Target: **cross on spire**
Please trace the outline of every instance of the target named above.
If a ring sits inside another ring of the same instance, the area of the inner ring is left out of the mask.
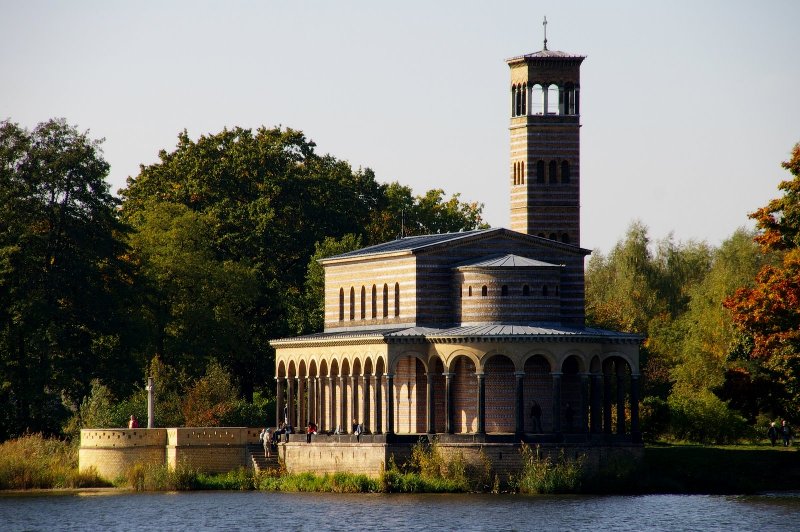
[[[547,31],[546,33],[547,25],[547,20],[545,15],[544,17],[543,23],[544,31],[544,46],[543,50],[548,50],[547,45]]]

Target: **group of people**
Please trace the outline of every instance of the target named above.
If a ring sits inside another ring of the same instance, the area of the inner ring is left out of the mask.
[[[793,432],[786,420],[783,420],[780,427],[776,426],[776,422],[771,422],[770,426],[767,432],[768,437],[772,446],[775,446],[779,436],[782,440],[784,447],[789,447],[793,437]]]

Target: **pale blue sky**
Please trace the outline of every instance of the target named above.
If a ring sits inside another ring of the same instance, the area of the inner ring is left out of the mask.
[[[508,226],[509,190],[508,165],[509,76],[505,58],[542,49],[542,16],[547,14],[549,48],[587,55],[581,78],[582,246],[608,251],[635,218],[645,222],[656,239],[673,232],[677,240],[697,239],[717,244],[747,222],[746,214],[778,195],[777,184],[790,175],[779,166],[800,137],[800,1],[599,1],[595,2],[477,1],[226,1],[0,1],[0,115],[29,127],[56,115],[106,141],[104,145],[113,191],[138,172],[138,165],[156,162],[159,149],[173,150],[178,132],[186,128],[192,138],[230,126],[284,125],[303,130],[320,151],[374,169],[380,181],[400,181],[420,193],[435,187],[485,204],[485,219],[494,226]]]

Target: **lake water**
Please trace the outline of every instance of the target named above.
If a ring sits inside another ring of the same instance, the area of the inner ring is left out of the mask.
[[[527,496],[505,495],[409,495],[363,494],[355,495],[242,492],[121,493],[117,491],[0,495],[0,531],[40,530],[184,530],[340,530],[350,532],[364,530],[536,530],[555,531],[578,530],[646,530],[681,531],[736,530],[759,531],[800,530],[800,493],[771,494],[756,496],[649,495],[643,496]]]

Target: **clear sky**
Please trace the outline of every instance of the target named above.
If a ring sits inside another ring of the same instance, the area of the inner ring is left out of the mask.
[[[493,227],[509,225],[509,73],[504,59],[542,49],[542,16],[548,16],[548,48],[586,55],[581,74],[581,115],[582,246],[607,251],[619,240],[632,220],[645,222],[655,240],[672,232],[677,240],[705,240],[715,245],[749,222],[746,215],[778,195],[777,184],[790,175],[779,166],[800,136],[800,0],[746,1],[424,1],[78,1],[0,0],[0,116],[30,127],[51,117],[63,117],[95,138],[102,137],[115,192],[141,165],[156,162],[159,149],[174,150],[178,133],[186,128],[192,138],[228,127],[288,126],[303,130],[320,151],[374,170],[380,181],[398,181],[421,193],[433,187],[461,193],[464,200],[483,202],[485,218]]]

